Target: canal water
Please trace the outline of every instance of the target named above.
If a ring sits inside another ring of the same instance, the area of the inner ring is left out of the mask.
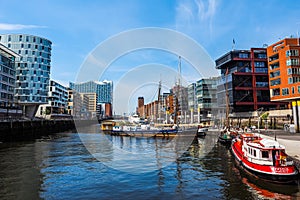
[[[162,154],[158,150],[162,145],[168,143],[172,139],[164,138],[142,138],[111,136],[105,136],[100,130],[99,126],[91,126],[81,133],[75,133],[67,132],[29,142],[5,143],[0,143],[0,199],[300,199],[300,186],[273,185],[248,177],[235,166],[233,157],[227,148],[217,143],[217,133],[210,132],[204,139],[195,139],[185,152],[175,153],[170,152]],[[94,142],[95,149],[101,147],[110,163],[114,162],[118,165],[108,165],[105,160],[98,161],[87,149],[81,138],[93,138],[96,137],[107,137],[115,148]],[[136,159],[132,164],[132,153],[137,156],[146,155],[140,162]],[[127,154],[118,155],[117,147],[129,153],[127,158]],[[177,160],[172,161],[174,154],[178,154]],[[146,170],[148,166],[152,170]]]

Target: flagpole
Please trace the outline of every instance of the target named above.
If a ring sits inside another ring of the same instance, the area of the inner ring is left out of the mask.
[[[233,37],[232,44],[232,52],[234,50],[235,46],[235,41]]]

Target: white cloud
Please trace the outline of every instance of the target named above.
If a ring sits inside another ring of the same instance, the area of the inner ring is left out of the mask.
[[[199,19],[204,20],[210,20],[214,17],[217,5],[215,0],[204,1],[202,0],[197,0],[199,1],[195,1],[196,7],[197,5],[197,10]],[[207,5],[204,3],[207,2]]]
[[[0,29],[1,31],[5,31],[20,30],[25,29],[40,28],[45,28],[45,26],[30,25],[16,24],[0,23]]]
[[[212,39],[216,33],[215,33],[218,28],[215,23],[215,19],[218,14],[218,8],[221,3],[217,0],[182,0],[178,2],[176,9],[176,29],[196,38],[206,38]]]

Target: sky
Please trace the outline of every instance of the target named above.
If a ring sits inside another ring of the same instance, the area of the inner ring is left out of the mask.
[[[300,30],[300,2],[290,0],[270,0],[266,1],[252,0],[164,0],[99,0],[38,0],[21,1],[13,0],[0,0],[0,33],[18,33],[35,35],[46,38],[52,41],[51,74],[51,79],[55,80],[66,86],[71,82],[76,82],[81,69],[97,49],[104,42],[127,31],[152,27],[171,30],[184,35],[197,43],[210,58],[212,62],[232,49],[248,49],[252,47],[261,47],[265,44],[269,45],[283,38],[297,35],[297,31]],[[164,90],[168,90],[169,85],[176,84],[176,72],[178,72],[179,55],[159,49],[144,49],[130,51],[114,59],[99,78],[99,80],[113,80],[115,88],[119,88],[118,92],[126,90],[127,96],[123,99],[117,94],[113,94],[120,99],[114,99],[114,103],[118,102],[119,107],[117,113],[132,112],[138,96],[146,96],[149,101],[155,97],[153,89],[149,89],[151,84],[157,88],[158,82],[162,81]],[[197,81],[202,78],[204,74],[217,77],[218,73],[213,66],[200,67],[200,74],[191,63],[183,57],[181,61],[181,74],[186,84]],[[148,80],[133,87],[123,87],[132,79]],[[121,47],[124,43],[118,43],[116,47]],[[113,51],[113,47],[110,48],[106,52]],[[167,68],[172,72],[169,76]],[[163,81],[168,77],[168,83]],[[151,66],[153,70],[148,70]],[[100,60],[98,55],[97,62]],[[152,79],[148,77],[157,77]]]

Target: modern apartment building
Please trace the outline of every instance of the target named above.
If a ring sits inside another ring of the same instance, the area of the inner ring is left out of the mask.
[[[266,110],[273,109],[282,107],[286,107],[286,104],[281,102],[271,102],[270,100],[267,56],[267,52],[265,48],[252,48],[249,50],[234,50],[227,53],[216,60],[216,68],[221,70],[221,78],[218,84],[217,100],[219,108],[225,109],[226,105],[226,92],[228,92],[229,100],[230,112],[243,112],[254,111],[262,107]]]
[[[5,45],[0,44],[0,105],[3,106],[7,106],[15,103],[14,98],[14,92],[16,79],[15,74],[16,73],[15,68],[15,58],[20,56],[18,54],[4,46]]]
[[[20,56],[18,54],[4,46],[5,45],[0,44],[0,116],[4,117],[4,116],[8,117],[9,114],[10,118],[12,116],[20,117],[22,114],[22,109],[16,105],[16,103],[14,98],[15,80],[16,82],[15,71],[15,58]]]
[[[0,42],[10,49],[14,51],[20,55],[20,57],[16,59],[15,63],[16,75],[16,80],[15,97],[18,104],[25,106],[25,113],[27,117],[33,117],[35,114],[39,105],[47,103],[47,97],[50,77],[51,49],[52,42],[50,40],[36,36],[24,34],[0,34]]]
[[[50,80],[50,82],[48,94],[48,104],[46,104],[40,105],[36,114],[36,116],[41,117],[50,115],[50,117],[55,117],[55,115],[67,114],[68,96],[68,91],[66,87],[57,82],[53,80]]]
[[[295,126],[297,132],[300,132],[299,128],[300,126],[300,63],[300,59],[299,50],[300,52],[299,38],[286,38],[268,46],[267,50],[269,73],[269,77],[270,91],[271,101],[275,102],[280,101],[284,101],[288,102],[292,104],[293,114],[293,118]]]

